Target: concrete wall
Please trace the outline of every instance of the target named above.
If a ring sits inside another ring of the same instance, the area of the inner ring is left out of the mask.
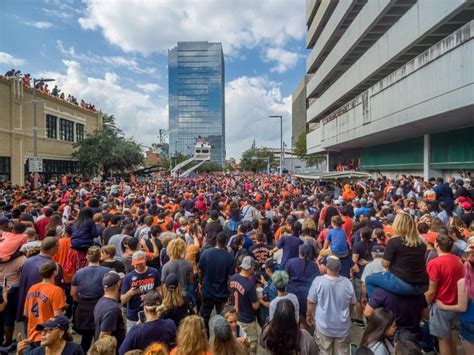
[[[418,39],[427,33],[448,15],[464,5],[465,0],[437,1],[435,7],[432,0],[420,0],[402,17],[373,45],[334,83],[318,98],[317,104],[308,108],[307,119],[311,120],[319,116],[332,105],[351,90],[355,88],[384,65],[392,60],[404,50],[408,48]],[[383,5],[390,6],[388,1],[369,1],[328,57],[315,74],[308,86],[308,95],[322,82],[327,74],[350,47],[367,24],[361,27],[360,21],[364,20],[368,23],[377,16],[377,11],[381,11]],[[356,31],[351,32],[351,27],[355,27]],[[373,8],[372,12],[367,12]],[[364,10],[368,14],[363,14]]]
[[[292,148],[295,148],[296,143],[301,134],[306,134],[306,80],[307,79],[303,78],[295,90],[292,95],[292,136],[291,140]]]
[[[474,57],[474,20],[466,25],[382,80],[342,107],[324,118],[318,131],[310,133],[307,138],[309,147],[313,147],[312,153],[329,148],[342,148],[372,145],[406,138],[417,135],[472,125],[474,114],[474,67],[471,62]],[[320,138],[320,144],[313,141]]]
[[[391,0],[378,0],[376,1],[369,1],[342,36],[325,60],[317,70],[315,74],[308,83],[307,91],[307,95],[311,96],[316,89],[322,84],[327,76],[332,72],[337,69],[337,65],[341,62],[344,57],[350,50],[363,36],[370,27],[378,18],[383,11],[391,5]],[[308,120],[314,117],[314,115],[310,109],[316,105],[312,105],[308,110]],[[329,22],[334,21],[331,18]],[[319,103],[315,106],[318,107]]]

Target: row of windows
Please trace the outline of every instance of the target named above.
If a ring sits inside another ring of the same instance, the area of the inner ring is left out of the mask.
[[[179,85],[179,89],[184,89],[182,88],[191,89],[206,89],[209,87],[208,83],[184,83],[180,82]]]
[[[64,141],[71,142],[81,142],[84,138],[84,125],[80,123],[76,123],[59,117],[59,139]],[[58,139],[58,117],[48,114],[46,116],[46,137],[53,139]],[[74,132],[74,125],[76,129],[76,134]],[[76,136],[76,141],[74,135],[75,137]]]

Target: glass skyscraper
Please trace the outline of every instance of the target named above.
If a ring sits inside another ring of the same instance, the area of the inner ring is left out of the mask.
[[[169,87],[169,153],[172,158],[176,152],[186,155],[192,155],[198,137],[202,137],[212,146],[211,155],[211,160],[223,166],[225,158],[225,119],[224,96],[224,63],[222,47],[221,43],[197,42],[178,42],[177,46],[168,52]]]

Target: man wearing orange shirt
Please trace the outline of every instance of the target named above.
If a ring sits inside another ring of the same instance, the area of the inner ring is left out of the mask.
[[[51,318],[62,315],[66,305],[65,296],[63,290],[59,287],[55,285],[55,277],[58,272],[56,263],[52,261],[41,265],[39,272],[43,280],[39,283],[32,286],[28,291],[26,298],[24,310],[24,315],[27,319],[28,328],[27,333],[28,340],[34,343],[39,343],[41,338],[41,333],[36,330],[36,326],[45,322]]]

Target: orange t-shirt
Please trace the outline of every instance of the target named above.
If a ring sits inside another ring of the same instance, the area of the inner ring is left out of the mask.
[[[52,284],[44,283],[39,283],[32,286],[28,291],[25,302],[24,314],[27,316],[28,322],[28,340],[35,342],[40,341],[41,337],[40,332],[35,329],[37,325],[45,322],[54,316],[55,311],[60,310],[66,307],[66,302],[63,290],[59,287]]]
[[[394,233],[391,225],[385,225],[383,228],[384,232],[388,239],[389,238],[394,237]]]
[[[74,266],[77,263],[73,260],[72,249],[70,248],[71,244],[71,239],[67,237],[59,238],[59,246],[56,254],[51,258],[55,261],[60,264],[63,270],[63,279],[66,284],[71,283],[73,277],[76,271]]]
[[[343,222],[344,220],[343,228],[345,231],[348,238],[349,239],[351,238],[352,234],[353,225],[354,223],[352,219],[348,216],[343,216]]]

